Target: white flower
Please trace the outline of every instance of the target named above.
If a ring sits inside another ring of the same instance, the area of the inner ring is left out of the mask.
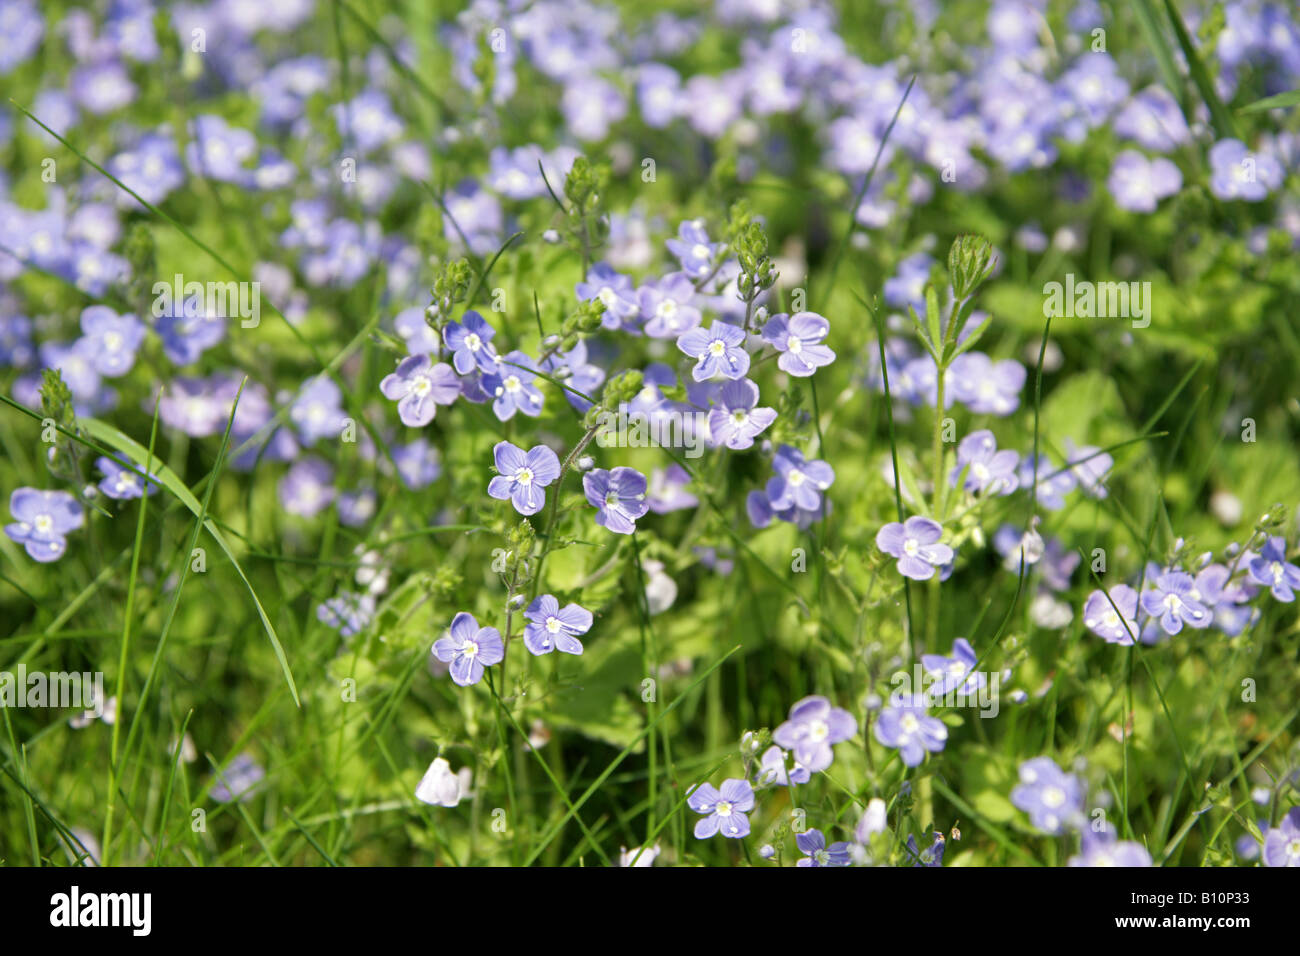
[[[440,756],[431,763],[415,792],[417,799],[427,804],[454,807],[463,799],[469,795],[472,781],[472,771],[466,766],[453,775],[449,762]]]
[[[654,847],[628,849],[624,847],[620,849],[619,867],[651,867],[660,852],[660,848],[657,843]]]

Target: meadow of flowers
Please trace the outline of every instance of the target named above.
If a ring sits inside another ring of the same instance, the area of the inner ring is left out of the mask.
[[[0,553],[0,862],[23,865],[1300,866],[1300,92],[1300,11],[1282,0],[715,0],[473,0],[0,1],[0,489],[9,506]],[[99,692],[62,700],[69,674]]]

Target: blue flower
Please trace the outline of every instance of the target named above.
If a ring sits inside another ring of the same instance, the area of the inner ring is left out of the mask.
[[[583,651],[583,645],[576,637],[590,630],[593,620],[592,612],[573,602],[561,608],[554,595],[544,594],[534,599],[525,611],[524,615],[527,621],[524,632],[524,642],[529,651],[538,656],[548,654],[555,650],[579,656]]]
[[[1112,587],[1106,592],[1099,590],[1092,591],[1084,606],[1084,624],[1091,631],[1108,642],[1126,646],[1133,644],[1139,632],[1137,617],[1138,596],[1134,588],[1121,584]]]
[[[465,376],[476,368],[487,373],[498,372],[499,360],[491,341],[496,332],[477,311],[467,311],[463,317],[463,323],[450,322],[443,328],[443,338],[446,345],[453,353],[453,365],[458,373]]]
[[[4,528],[5,532],[10,539],[23,545],[29,556],[41,563],[55,562],[65,553],[67,545],[66,535],[84,524],[83,508],[70,493],[59,491],[45,491],[23,486],[12,493],[10,501],[11,516],[16,520]]]
[[[811,772],[796,759],[787,771],[786,763],[789,754],[778,745],[773,745],[763,753],[756,777],[757,782],[764,786],[789,786],[791,782],[801,785],[807,783],[811,778]]]
[[[713,271],[713,260],[719,246],[710,242],[703,220],[686,220],[679,224],[678,238],[666,240],[666,245],[669,250],[678,260],[681,265],[682,271],[692,278],[698,280],[706,277]]]
[[[965,404],[974,412],[1005,416],[1011,414],[1019,406],[1019,394],[1026,381],[1026,369],[1019,362],[1009,359],[994,363],[987,355],[979,352],[966,352],[954,359],[948,372],[954,397]]]
[[[1269,588],[1274,598],[1281,602],[1291,603],[1295,598],[1295,589],[1300,588],[1300,567],[1286,561],[1285,539],[1279,536],[1272,536],[1261,549],[1259,556],[1250,561],[1248,567],[1250,579],[1260,585]]]
[[[779,512],[793,507],[805,511],[817,511],[822,505],[822,493],[833,484],[835,477],[833,469],[825,461],[817,460],[808,461],[797,449],[787,445],[781,445],[774,457],[772,465],[777,474],[768,482],[766,490],[772,508]]]
[[[494,371],[483,375],[483,389],[493,397],[493,411],[499,420],[506,421],[512,418],[517,411],[531,417],[539,416],[544,402],[540,391],[533,383],[536,378],[534,362],[524,353],[517,350],[508,353]]]
[[[882,551],[896,558],[899,572],[906,577],[916,580],[929,580],[937,569],[950,563],[955,555],[952,548],[939,542],[942,535],[942,526],[931,519],[912,515],[904,523],[892,522],[882,527],[876,537],[876,544]]]
[[[687,800],[689,808],[705,816],[697,822],[694,828],[694,834],[697,839],[706,839],[720,832],[724,837],[739,839],[750,834],[750,824],[746,814],[754,809],[755,802],[754,793],[750,784],[744,779],[731,778],[724,780],[720,790],[707,783],[701,784],[692,791]]]
[[[811,772],[825,771],[833,761],[832,745],[850,739],[857,731],[856,719],[847,711],[831,705],[826,697],[814,695],[802,699],[792,706],[788,718],[773,731],[773,741],[781,747],[793,752],[796,762]]]
[[[338,384],[323,375],[314,377],[304,384],[290,409],[289,416],[305,444],[310,445],[323,438],[337,439],[341,433],[345,417],[341,406],[342,394]]]
[[[948,728],[940,719],[928,715],[925,696],[921,694],[911,695],[894,695],[888,705],[881,710],[874,725],[873,731],[877,740],[884,746],[899,749],[904,765],[914,767],[922,763],[926,751],[935,752],[943,750],[948,736]]]
[[[630,326],[640,314],[638,300],[631,278],[618,273],[608,263],[602,262],[594,265],[589,271],[585,280],[576,284],[575,291],[577,297],[585,301],[596,299],[604,304],[606,310],[602,316],[602,326],[611,329]]]
[[[955,690],[969,697],[985,686],[986,680],[984,673],[972,673],[978,659],[970,643],[964,638],[956,638],[950,656],[927,654],[922,655],[922,663],[925,670],[936,678],[930,690],[932,698],[940,698]]]
[[[1153,618],[1158,620],[1161,627],[1168,635],[1179,634],[1184,624],[1197,629],[1207,628],[1213,620],[1211,612],[1201,601],[1192,575],[1179,571],[1168,571],[1157,576],[1154,588],[1144,591],[1141,596],[1141,607]]]
[[[1019,768],[1020,783],[1011,791],[1010,798],[1014,805],[1028,814],[1033,825],[1047,834],[1058,835],[1069,825],[1077,824],[1081,816],[1084,798],[1083,786],[1078,777],[1063,772],[1050,757],[1043,756],[1026,761]]]
[[[129,315],[119,315],[107,306],[96,305],[87,307],[81,314],[81,325],[84,341],[88,343],[96,370],[105,377],[116,377],[126,374],[134,364],[137,351],[145,337],[145,327],[138,319]]]
[[[1019,454],[1012,450],[998,450],[993,433],[988,430],[980,430],[967,435],[959,444],[957,450],[957,464],[950,474],[950,482],[955,486],[964,468],[967,472],[962,486],[969,492],[1006,495],[1015,491],[1019,484],[1016,471],[1019,460]]]
[[[645,476],[633,468],[622,466],[609,470],[596,468],[584,475],[583,486],[588,502],[597,509],[596,523],[614,533],[629,534],[635,530],[635,521],[647,512],[648,505],[646,501],[647,483]]]
[[[380,389],[386,398],[396,401],[400,419],[406,426],[423,427],[434,419],[437,405],[451,405],[460,394],[460,382],[452,368],[445,363],[434,364],[428,354],[410,355],[400,363],[395,370],[380,382]]]
[[[774,422],[777,416],[776,410],[768,407],[754,408],[759,398],[759,387],[747,378],[726,383],[722,389],[719,401],[709,412],[708,420],[710,433],[714,443],[723,445],[734,450],[740,450],[752,447],[754,438]]]
[[[1086,828],[1081,835],[1081,854],[1069,858],[1068,865],[1072,867],[1151,867],[1153,863],[1150,854],[1140,843],[1129,841],[1118,841],[1114,830],[1108,827],[1098,833]]]
[[[798,848],[806,857],[797,861],[796,866],[804,868],[813,867],[846,867],[851,865],[849,842],[842,841],[834,843],[827,847],[825,837],[819,829],[811,829],[805,832],[796,834],[795,840]]]
[[[536,445],[527,452],[503,440],[494,446],[494,461],[499,475],[491,479],[488,488],[489,495],[499,500],[511,500],[516,510],[523,515],[535,514],[542,509],[545,499],[544,488],[560,477],[560,464],[555,452],[545,445]]]
[[[829,322],[819,314],[810,312],[799,312],[792,316],[778,314],[767,321],[762,332],[762,338],[776,348],[780,354],[777,363],[781,370],[798,377],[807,377],[813,375],[817,368],[829,365],[835,358],[835,353],[821,342],[829,334]]]
[[[716,320],[707,331],[701,327],[692,328],[677,338],[677,346],[685,354],[697,360],[692,372],[695,381],[705,381],[718,375],[731,379],[742,379],[750,368],[750,357],[742,346],[746,333],[739,327]]]
[[[467,612],[460,612],[452,620],[448,635],[433,643],[432,653],[438,660],[450,665],[450,674],[453,682],[460,686],[472,685],[482,679],[485,668],[501,662],[504,658],[504,644],[497,629],[490,627],[479,627],[475,618]]]
[[[124,467],[109,457],[101,456],[96,461],[97,466],[104,477],[99,483],[98,487],[106,496],[118,500],[127,500],[139,498],[145,493],[152,494],[158,490],[158,484],[152,476],[146,480],[134,471]]]

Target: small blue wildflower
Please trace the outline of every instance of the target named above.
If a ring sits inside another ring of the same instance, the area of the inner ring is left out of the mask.
[[[594,469],[583,476],[583,486],[588,502],[597,509],[596,523],[614,533],[629,534],[635,530],[635,521],[647,512],[648,505],[646,501],[647,483],[645,476],[633,468],[621,466],[611,470]]]
[[[583,646],[576,636],[586,633],[592,625],[593,617],[591,612],[573,602],[561,608],[554,595],[542,594],[533,600],[524,613],[527,622],[524,632],[524,644],[530,652],[539,656],[548,654],[555,650],[574,655],[582,654]]]
[[[121,465],[109,457],[101,456],[96,460],[96,465],[104,477],[98,484],[100,491],[109,497],[118,500],[127,500],[139,498],[145,493],[152,494],[158,490],[158,485],[155,479],[142,479],[136,472]]]
[[[545,501],[544,488],[560,477],[561,467],[555,452],[545,445],[538,445],[526,452],[509,442],[501,441],[494,448],[494,460],[498,475],[490,480],[487,494],[499,500],[511,500],[516,510],[523,515],[533,515],[542,509]]]
[[[540,391],[533,383],[536,378],[536,370],[532,359],[521,351],[515,350],[504,356],[495,371],[483,373],[483,387],[493,398],[493,412],[501,422],[510,420],[517,411],[531,417],[540,415],[543,404],[543,397]]]
[[[1295,598],[1295,589],[1300,588],[1300,567],[1286,561],[1286,548],[1285,539],[1280,536],[1271,536],[1260,550],[1259,556],[1250,561],[1248,568],[1250,580],[1262,586],[1269,588],[1274,598],[1282,602],[1291,603]]]
[[[450,665],[450,674],[453,682],[460,686],[468,686],[482,679],[485,667],[500,663],[504,658],[504,644],[497,629],[490,627],[480,627],[474,617],[466,612],[459,612],[452,620],[448,634],[434,643],[432,653],[438,660]]]
[[[41,563],[55,562],[65,553],[67,545],[66,535],[84,525],[84,513],[82,507],[71,493],[60,491],[44,491],[28,487],[14,489],[10,501],[10,509],[14,522],[5,527],[5,533],[12,540],[23,545],[29,556]]]
[[[437,404],[450,405],[459,397],[461,389],[460,381],[451,367],[445,363],[434,364],[428,354],[410,355],[400,362],[394,372],[386,376],[380,383],[380,390],[386,398],[396,401],[399,417],[404,424],[410,427],[423,427],[435,418]]]
[[[1213,619],[1209,609],[1201,601],[1192,575],[1179,571],[1168,571],[1157,576],[1153,589],[1144,591],[1141,596],[1142,609],[1158,622],[1167,635],[1179,634],[1185,624],[1196,629],[1208,628]]]
[[[719,789],[706,782],[695,788],[688,797],[688,805],[692,810],[705,816],[697,822],[694,828],[694,834],[697,839],[706,839],[720,832],[724,837],[739,839],[750,834],[750,824],[746,814],[754,809],[755,802],[754,793],[750,784],[744,779],[730,778],[725,780]]]
[[[757,783],[764,786],[789,786],[791,782],[801,785],[807,783],[811,778],[811,772],[796,759],[787,771],[787,760],[790,755],[778,745],[773,745],[763,753],[756,776]]]
[[[773,741],[782,748],[792,751],[797,763],[813,773],[826,770],[833,761],[833,745],[849,739],[858,732],[856,720],[847,710],[832,706],[826,697],[815,695],[803,698],[792,706],[788,718],[773,731]]]
[[[83,310],[80,321],[84,340],[89,343],[96,370],[105,377],[116,377],[126,374],[135,363],[136,353],[144,339],[146,327],[132,315],[119,315],[107,306],[93,305]]]
[[[1026,812],[1035,827],[1049,835],[1059,835],[1069,826],[1077,824],[1081,816],[1084,798],[1083,785],[1077,776],[1063,772],[1050,757],[1043,756],[1026,761],[1019,768],[1019,784],[1011,791],[1010,800],[1016,807]]]
[[[797,377],[809,377],[819,368],[832,364],[836,354],[828,347],[821,343],[829,333],[829,322],[819,314],[811,312],[800,312],[790,316],[783,314],[775,315],[767,321],[762,330],[762,338],[776,349],[780,354],[777,360],[778,368]]]
[[[967,435],[959,444],[957,450],[957,463],[950,475],[950,483],[955,486],[964,468],[966,472],[963,487],[973,493],[1006,495],[1015,491],[1019,484],[1016,471],[1019,460],[1019,454],[1012,450],[998,450],[993,433],[988,430],[980,430]]]
[[[446,345],[453,353],[453,364],[458,374],[467,375],[476,368],[486,373],[498,372],[499,359],[491,342],[495,334],[493,327],[476,311],[467,311],[463,317],[463,322],[450,322],[443,328],[443,338]]]
[[[697,219],[680,222],[677,238],[666,240],[667,249],[678,259],[683,271],[693,279],[699,280],[707,277],[713,269],[713,261],[719,245],[710,242],[704,221]]]
[[[938,752],[944,748],[948,735],[948,728],[940,719],[928,715],[926,697],[922,694],[909,695],[895,694],[879,714],[873,728],[876,739],[884,746],[898,749],[904,764],[909,767],[918,766],[924,758],[925,751]]]
[[[691,374],[696,382],[702,382],[719,375],[729,379],[739,379],[744,377],[750,366],[750,357],[743,347],[745,332],[740,327],[716,320],[707,331],[701,327],[690,329],[677,339],[677,346],[685,354],[697,360]]]
[[[904,523],[892,522],[881,528],[876,537],[876,544],[882,551],[896,558],[898,571],[905,576],[914,580],[929,580],[934,574],[936,569],[950,563],[955,555],[952,548],[939,542],[942,535],[942,526],[931,519],[919,516],[911,516]]]
[[[806,857],[797,861],[796,866],[804,868],[813,867],[846,867],[851,865],[849,842],[840,841],[827,846],[825,838],[821,831],[814,828],[802,833],[797,833],[795,839],[798,848]]]
[[[1140,631],[1137,619],[1138,593],[1126,584],[1112,586],[1107,592],[1093,590],[1084,604],[1084,623],[1087,628],[1105,641],[1125,646],[1132,645]]]
[[[755,407],[759,398],[759,387],[749,379],[740,379],[723,385],[718,403],[710,410],[708,417],[709,430],[714,443],[723,445],[734,450],[742,450],[752,447],[754,438],[774,422],[777,416],[776,410],[768,407]]]
[[[766,491],[772,507],[778,512],[792,507],[807,511],[816,511],[822,506],[822,494],[833,484],[835,477],[833,469],[825,461],[805,459],[801,452],[789,445],[781,445],[773,459],[773,467],[777,474],[767,483]]]

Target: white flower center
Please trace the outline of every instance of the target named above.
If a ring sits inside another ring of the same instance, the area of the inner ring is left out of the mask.
[[[517,376],[511,375],[505,379],[504,384],[505,389],[509,392],[515,392],[520,390],[522,384],[520,380]]]
[[[919,728],[919,721],[913,714],[907,713],[902,718],[900,722],[903,730],[909,734],[915,733]]]
[[[522,467],[517,472],[514,479],[519,483],[526,485],[531,484],[534,479],[534,475],[530,468]]]
[[[904,553],[909,556],[916,556],[919,551],[919,542],[915,539],[909,538],[904,541],[903,549]]]
[[[787,476],[787,483],[793,487],[799,487],[804,483],[806,476],[799,469],[792,469]]]
[[[792,354],[798,355],[802,350],[802,342],[798,337],[790,336],[787,341],[787,349]]]
[[[724,354],[726,348],[725,343],[721,340],[714,340],[708,344],[708,349],[710,353],[716,356],[720,356]]]
[[[827,738],[829,734],[829,728],[825,721],[819,720],[814,720],[809,726],[809,738],[815,742],[819,742]]]
[[[561,621],[557,618],[553,616],[546,617],[545,626],[547,631],[553,634],[559,632],[562,626]]]
[[[718,816],[723,817],[729,817],[733,810],[733,805],[726,801],[719,801],[715,806],[715,811]]]
[[[51,516],[46,514],[36,515],[33,524],[37,531],[42,534],[49,533],[53,528],[53,521]]]
[[[466,346],[472,351],[476,351],[481,348],[482,342],[479,336],[475,333],[471,333],[466,336],[465,341]]]
[[[1057,808],[1064,804],[1065,800],[1065,794],[1059,787],[1049,786],[1044,789],[1042,796],[1042,800],[1045,805],[1052,808]]]
[[[428,394],[431,389],[431,381],[426,376],[418,376],[412,385],[411,392],[418,397],[422,397]]]
[[[463,656],[472,659],[478,655],[480,649],[478,643],[472,640],[467,642],[463,645],[462,652]]]

